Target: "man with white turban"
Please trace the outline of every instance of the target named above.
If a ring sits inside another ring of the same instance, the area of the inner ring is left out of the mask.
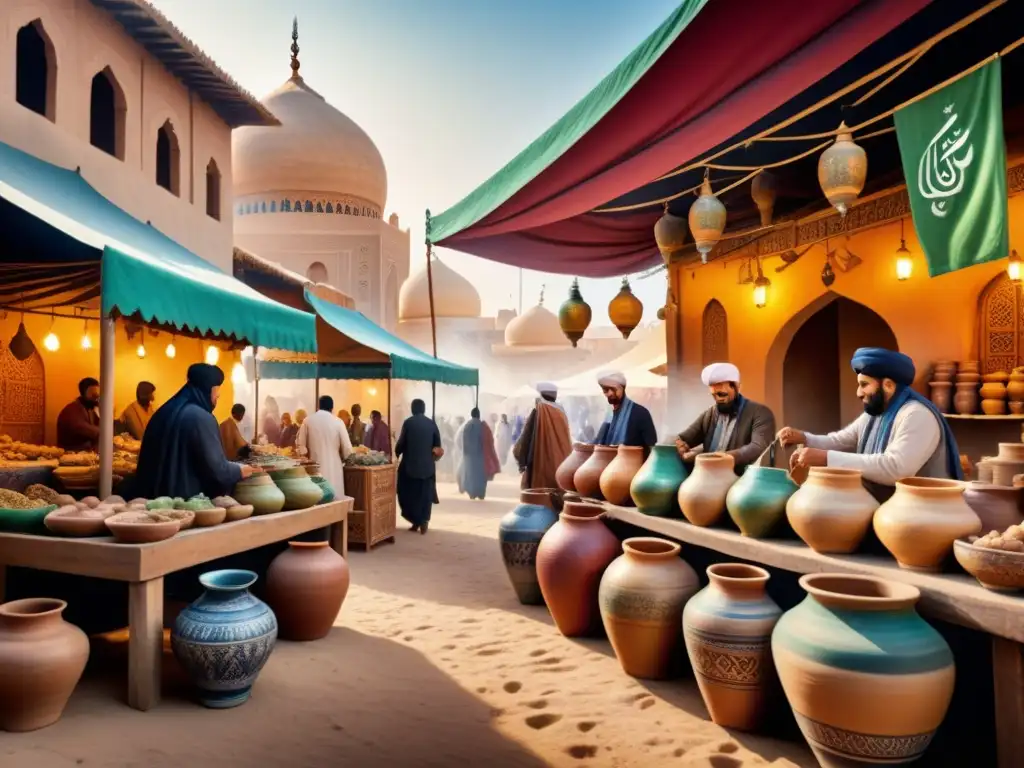
[[[706,366],[700,377],[714,399],[714,405],[705,411],[685,430],[678,435],[676,446],[681,456],[687,458],[694,452],[723,452],[733,456],[735,473],[741,474],[748,465],[756,461],[775,439],[775,421],[773,413],[767,406],[748,399],[740,394],[740,373],[737,367],[729,363],[719,362]]]
[[[522,476],[521,485],[522,489],[539,488],[556,488],[555,472],[571,451],[572,447],[568,418],[562,406],[556,402],[558,387],[552,382],[540,382],[535,387],[539,396],[512,451]]]
[[[612,410],[600,429],[594,442],[598,445],[614,446],[621,445],[644,447],[644,457],[657,442],[657,433],[652,416],[647,408],[626,397],[625,391],[627,382],[625,376],[619,372],[610,372],[599,377],[598,383]]]

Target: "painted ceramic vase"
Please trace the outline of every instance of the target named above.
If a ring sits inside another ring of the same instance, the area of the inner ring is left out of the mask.
[[[605,446],[595,445],[591,454],[575,473],[573,482],[576,490],[583,498],[602,499],[600,487],[600,478],[604,470],[617,456],[618,446]]]
[[[981,521],[965,500],[963,483],[955,480],[914,477],[897,481],[893,496],[878,508],[873,519],[874,530],[882,543],[896,559],[900,567],[928,571],[937,571],[950,553],[956,539],[981,532]]]
[[[232,493],[233,498],[243,505],[253,505],[255,515],[271,514],[282,511],[285,503],[285,496],[267,473],[259,473],[237,483]]]
[[[1024,503],[1024,490],[1017,487],[1008,487],[992,485],[979,482],[969,482],[965,484],[964,499],[979,518],[982,524],[981,531],[986,532],[993,530],[1004,532],[1009,526],[1024,523],[1024,513],[1021,508]]]
[[[566,637],[575,637],[595,633],[601,626],[598,598],[600,580],[605,570],[621,551],[619,541],[603,522],[603,508],[594,504],[567,502],[558,520],[544,535],[538,548],[536,562],[538,582],[545,602],[559,631]]]
[[[560,465],[556,471],[555,478],[559,487],[566,491],[576,491],[574,476],[577,470],[585,463],[592,453],[594,446],[588,443],[574,442],[572,451]]]
[[[266,600],[277,618],[280,638],[294,641],[310,641],[320,639],[328,635],[338,616],[350,584],[350,569],[344,558],[332,548],[328,541],[289,541],[289,549],[274,558],[268,569],[266,577]]]
[[[525,605],[543,605],[544,601],[538,581],[536,560],[538,547],[543,536],[558,520],[558,515],[554,510],[552,493],[542,490],[525,490],[520,493],[520,503],[503,517],[499,524],[498,538],[504,564],[513,588],[520,602]]]
[[[720,726],[752,731],[758,726],[777,687],[770,646],[772,630],[783,612],[765,592],[770,573],[757,566],[733,563],[722,563],[708,567],[709,584],[686,604],[683,614],[682,623],[687,652],[706,706],[713,721]]]
[[[177,616],[171,635],[172,651],[198,689],[200,703],[211,708],[229,708],[243,704],[249,697],[252,687],[274,648],[278,632],[277,620],[269,606],[251,594],[248,589],[258,578],[254,572],[242,570],[219,570],[206,573],[198,578],[206,592]]]
[[[820,764],[826,768],[906,764],[922,757],[947,711],[954,688],[955,669],[952,653],[943,638],[917,614],[914,607],[921,594],[915,586],[864,576],[815,574],[802,576],[800,583],[809,595],[780,619],[772,635],[772,650],[780,681],[798,724]]]
[[[940,412],[945,413],[950,413],[952,406],[953,384],[950,379],[945,381],[933,381],[929,384],[931,391],[931,399]]]
[[[632,481],[643,465],[644,461],[644,448],[640,446],[632,446],[620,445],[617,449],[617,454],[600,475],[599,485],[603,498],[613,505],[623,506],[632,505],[630,490]]]
[[[58,721],[85,668],[89,655],[89,642],[85,633],[61,617],[68,604],[60,599],[32,598],[13,601],[0,605],[0,729],[11,732],[25,732],[42,728]]]
[[[768,536],[785,514],[788,499],[799,489],[786,470],[772,467],[763,467],[751,465],[746,468],[742,477],[729,489],[726,500],[726,506],[730,516],[739,528],[742,535],[754,538],[763,538]]]
[[[647,515],[675,517],[679,515],[677,498],[679,488],[687,476],[686,468],[674,445],[654,445],[650,455],[633,480],[630,487],[630,494],[639,511]]]
[[[646,679],[662,679],[667,677],[672,659],[679,646],[681,621],[684,605],[699,590],[699,580],[693,568],[680,558],[681,545],[663,539],[648,537],[635,537],[622,542],[622,555],[609,565],[600,582],[599,595],[600,613],[605,630],[623,670],[631,676]]]
[[[957,413],[962,415],[973,414],[977,412],[979,400],[977,383],[967,382],[957,382],[956,387],[956,392],[954,396],[954,407]]]
[[[702,526],[710,526],[719,520],[726,510],[726,497],[730,489],[737,480],[734,469],[734,460],[732,456],[724,453],[708,453],[696,455],[693,471],[680,486],[677,496],[677,501],[682,513],[691,524]]]
[[[323,491],[311,478],[302,466],[271,472],[271,478],[285,496],[284,510],[295,510],[306,509],[320,503],[323,496]]]
[[[335,491],[327,480],[322,476],[317,475],[310,477],[313,481],[321,490],[323,495],[319,503],[324,504],[330,503],[336,499],[336,495]]]
[[[787,519],[798,536],[813,550],[820,553],[850,553],[856,550],[867,533],[879,503],[863,485],[860,470],[823,467],[811,467],[807,479],[797,492],[790,497],[786,505]]]

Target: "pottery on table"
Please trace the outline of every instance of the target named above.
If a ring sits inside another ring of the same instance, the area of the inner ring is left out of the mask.
[[[325,492],[315,483],[303,467],[294,467],[286,469],[271,471],[270,475],[273,482],[283,493],[285,497],[284,510],[295,510],[306,509],[320,503]]]
[[[652,447],[650,455],[634,478],[630,486],[630,494],[635,505],[641,513],[654,516],[678,516],[678,490],[687,475],[686,468],[675,446],[658,444]]]
[[[87,537],[108,535],[108,530],[105,524],[105,519],[114,514],[112,509],[107,512],[99,510],[80,511],[76,506],[68,505],[54,510],[46,515],[44,519],[44,524],[49,531],[59,536],[70,537]]]
[[[1024,589],[1024,552],[1018,552],[982,547],[961,539],[954,542],[954,555],[958,563],[984,587],[989,590],[1003,592],[1015,592]]]
[[[992,485],[974,481],[965,484],[964,499],[981,521],[981,532],[995,530],[1001,532],[1012,525],[1020,524],[1024,519],[1024,492],[1021,488]]]
[[[327,480],[322,475],[314,475],[312,478],[313,482],[319,487],[323,493],[320,503],[325,504],[329,503],[335,500],[336,496],[336,492]]]
[[[622,506],[632,505],[630,490],[632,481],[643,465],[644,461],[644,448],[640,446],[619,445],[615,457],[601,473],[599,485],[603,498],[613,505]]]
[[[24,509],[0,509],[0,531],[31,534],[46,534],[45,518],[52,512],[58,509],[58,505],[54,504],[36,508]]]
[[[813,550],[820,553],[850,553],[856,551],[867,532],[879,503],[863,485],[861,471],[853,469],[822,467],[811,467],[806,481],[789,499],[786,505],[787,519],[798,536]]]
[[[254,512],[254,507],[251,505],[237,505],[226,508],[225,522],[234,522],[246,519],[252,516]]]
[[[1009,381],[1006,386],[1007,393],[1007,397],[1011,402],[1016,401],[1024,401],[1024,369],[1017,368],[1010,374]]]
[[[1010,400],[1007,405],[1010,413],[1016,415],[1020,415],[1024,414],[1024,402],[1014,400]]]
[[[772,652],[781,683],[801,731],[823,768],[847,768],[860,765],[898,765],[915,761],[925,753],[951,702],[955,677],[954,658],[943,637],[917,614],[914,608],[921,594],[915,586],[864,576],[818,574],[802,576],[799,583],[809,595],[779,620],[772,635]]]
[[[328,635],[338,616],[350,584],[350,569],[344,558],[325,541],[289,541],[287,550],[275,557],[268,569],[266,577],[266,600],[277,618],[279,638],[295,641],[311,641],[320,639]]]
[[[504,516],[499,523],[498,539],[505,568],[518,599],[523,605],[543,605],[544,601],[538,581],[536,561],[538,547],[543,536],[559,519],[553,504],[554,496],[546,490],[525,490],[520,493],[520,503]]]
[[[597,631],[601,624],[598,597],[600,581],[605,570],[621,551],[619,541],[605,524],[603,508],[594,504],[567,502],[558,520],[544,535],[537,550],[536,565],[539,585],[545,602],[559,631],[566,637],[583,636]]]
[[[585,463],[592,453],[594,446],[588,443],[574,442],[572,451],[559,466],[555,474],[556,483],[565,491],[576,491],[574,476],[577,470]]]
[[[1009,461],[1013,461],[1024,462],[1024,443],[1019,443],[1000,442],[998,445],[998,451],[997,458]]]
[[[120,543],[137,544],[152,543],[168,539],[177,534],[180,529],[180,521],[173,519],[163,522],[153,520],[147,513],[139,511],[130,511],[113,515],[105,519],[104,523],[113,537]]]
[[[1003,399],[981,399],[980,406],[983,414],[992,416],[999,415],[1005,415],[1006,411],[1006,401]]]
[[[631,676],[644,679],[664,679],[669,672],[670,664],[681,638],[680,625],[684,604],[700,589],[696,571],[679,557],[681,549],[680,544],[653,537],[634,537],[622,541],[622,554],[610,564],[601,579],[599,590],[600,613],[606,633],[623,670]]]
[[[991,472],[991,483],[995,485],[1006,487],[1012,487],[1013,481],[1013,477],[1024,472],[1024,461],[1015,460],[1002,458],[998,456],[986,462]]]
[[[945,369],[939,370],[938,369],[933,372],[932,379],[932,383],[938,382],[953,383],[956,371],[951,369],[947,370]]]
[[[956,391],[953,400],[955,411],[962,415],[973,414],[978,410],[979,396],[977,383],[963,382],[957,382],[956,387]]]
[[[873,519],[874,529],[880,541],[895,558],[900,567],[914,570],[937,571],[949,554],[956,539],[979,533],[981,529],[981,521],[964,499],[964,484],[955,480],[916,477],[897,480],[893,496],[878,508]]]
[[[254,506],[254,515],[261,515],[279,512],[285,507],[285,496],[267,473],[256,473],[249,478],[243,480],[236,484],[232,496],[240,504]]]
[[[700,526],[710,526],[719,520],[726,511],[726,498],[729,490],[738,479],[734,470],[735,463],[733,456],[723,453],[707,453],[696,455],[693,470],[680,486],[677,497],[678,504],[682,513],[690,523]]]
[[[227,508],[214,507],[203,510],[194,510],[195,517],[194,524],[197,527],[209,527],[221,524],[227,519]]]
[[[772,630],[783,612],[765,591],[770,573],[757,566],[734,563],[720,563],[708,567],[709,584],[688,602],[683,612],[682,623],[687,652],[702,696],[713,722],[721,726],[752,731],[761,722],[776,686],[776,682],[770,647]]]
[[[1005,385],[1009,380],[1010,374],[1004,371],[996,371],[982,374],[982,382],[987,383],[996,383]]]
[[[768,536],[784,516],[789,498],[799,489],[785,469],[748,465],[740,479],[729,489],[726,500],[727,510],[743,536],[761,538]]]
[[[993,476],[993,467],[990,461],[995,457],[982,457],[980,461],[976,465],[978,481],[984,484],[992,484]]]
[[[68,604],[60,599],[32,598],[0,604],[0,730],[15,732],[33,731],[55,723],[60,717],[85,668],[89,655],[89,640],[83,631],[63,619],[62,614]]]
[[[583,498],[602,499],[600,487],[600,478],[604,470],[617,456],[618,447],[595,445],[591,454],[575,473],[573,483],[576,490]]]
[[[931,391],[931,400],[942,413],[950,413],[952,408],[953,386],[953,381],[940,381],[936,380],[929,383]]]
[[[171,633],[172,651],[198,689],[200,703],[211,708],[228,708],[240,705],[248,699],[253,685],[276,644],[278,629],[276,617],[268,605],[251,594],[248,589],[258,580],[254,572],[242,570],[217,570],[200,575],[199,580],[206,592],[179,613]]]
[[[1007,394],[1006,385],[998,381],[990,381],[986,379],[979,389],[980,396],[984,399],[997,400],[1005,400]]]

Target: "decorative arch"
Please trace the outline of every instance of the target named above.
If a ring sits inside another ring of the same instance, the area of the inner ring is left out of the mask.
[[[24,360],[18,360],[6,345],[0,349],[0,434],[9,435],[13,440],[40,445],[45,443],[45,373],[44,362],[38,350],[33,350],[32,354]]]
[[[727,362],[729,358],[728,345],[728,324],[726,311],[721,303],[716,299],[711,299],[704,308],[702,320],[702,364],[706,366],[715,362]]]
[[[111,68],[108,66],[92,77],[90,99],[90,143],[95,147],[123,161],[125,153],[126,101],[124,92]]]
[[[306,272],[306,277],[314,283],[329,283],[329,276],[327,268],[322,262],[316,261],[309,266]]]
[[[176,196],[180,196],[180,144],[172,122],[168,118],[157,131],[156,144],[156,183]]]
[[[221,174],[215,159],[211,158],[206,169],[206,212],[209,217],[219,221],[221,218]]]
[[[982,372],[1010,371],[1020,365],[1024,349],[1024,304],[1021,286],[1010,278],[1005,271],[1001,271],[983,288],[978,301],[978,351]]]
[[[37,18],[19,29],[16,36],[16,101],[22,106],[54,122],[55,118],[57,70],[56,52],[51,39],[47,33],[41,19]]]

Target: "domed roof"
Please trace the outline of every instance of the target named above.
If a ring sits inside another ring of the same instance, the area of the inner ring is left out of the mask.
[[[481,302],[479,294],[469,281],[434,256],[431,266],[434,300],[435,318],[479,318],[481,314]],[[399,320],[407,320],[430,318],[429,286],[427,273],[424,269],[412,275],[402,284],[399,296]]]
[[[512,320],[505,328],[505,345],[511,347],[558,347],[569,346],[570,342],[562,332],[556,315],[539,303],[526,311],[520,316]]]

